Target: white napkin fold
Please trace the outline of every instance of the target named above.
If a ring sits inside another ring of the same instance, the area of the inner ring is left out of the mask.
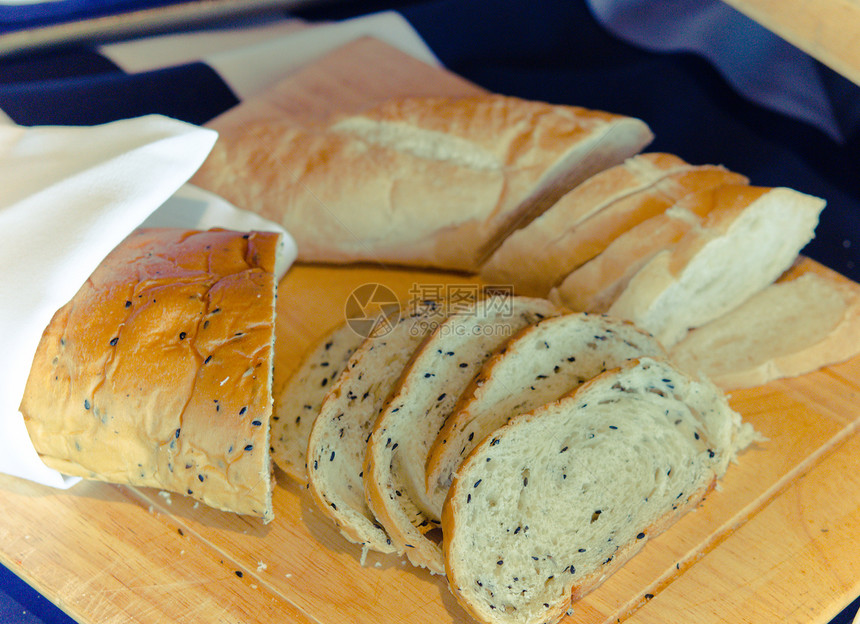
[[[33,449],[18,409],[33,357],[42,333],[55,311],[72,297],[105,256],[133,230],[148,219],[147,224],[190,228],[219,226],[236,229],[284,229],[185,184],[203,162],[217,139],[216,132],[157,115],[151,115],[90,127],[23,127],[0,124],[0,323],[0,472],[61,488],[78,482],[46,467]],[[295,256],[295,244],[284,231],[288,251],[288,264]]]

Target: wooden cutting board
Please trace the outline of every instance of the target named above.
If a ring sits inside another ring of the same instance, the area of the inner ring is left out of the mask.
[[[279,473],[274,499],[276,519],[270,524],[209,509],[180,495],[90,482],[81,483],[67,492],[0,475],[0,560],[77,620],[86,624],[164,623],[435,624],[472,622],[449,594],[445,581],[392,556],[369,553],[364,561],[359,547],[345,541],[315,507],[304,489]],[[731,403],[768,441],[747,450],[705,504],[648,544],[641,553],[576,606],[565,623],[686,623],[824,624],[860,593],[860,357],[801,377],[733,393]],[[338,51],[287,80],[262,99],[232,111],[212,125],[223,127],[267,115],[288,115],[310,122],[336,109],[356,109],[390,95],[474,93],[478,88],[455,76],[406,57],[373,40],[362,40]],[[362,267],[294,266],[281,283],[278,301],[276,384],[282,384],[296,366],[305,348],[324,331],[343,319],[349,293],[363,284],[383,284],[405,304],[431,293],[476,292],[481,286],[475,279],[441,273]]]

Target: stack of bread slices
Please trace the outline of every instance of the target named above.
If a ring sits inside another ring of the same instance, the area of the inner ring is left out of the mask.
[[[717,164],[692,164],[673,154],[643,152],[654,137],[645,122],[622,115],[489,94],[463,98],[410,98],[387,101],[369,110],[305,128],[286,122],[265,122],[225,133],[193,182],[283,224],[297,239],[300,262],[340,264],[363,262],[477,273],[491,290],[514,294],[483,297],[454,312],[446,301],[411,302],[370,335],[360,335],[343,323],[321,338],[276,399],[271,438],[275,463],[307,489],[346,539],[380,553],[393,553],[448,579],[452,592],[469,613],[484,622],[551,623],[686,511],[700,503],[739,452],[757,437],[730,407],[723,391],[812,370],[856,355],[860,330],[858,285],[801,259],[800,252],[813,237],[825,201],[794,190],[754,186],[747,177]]]

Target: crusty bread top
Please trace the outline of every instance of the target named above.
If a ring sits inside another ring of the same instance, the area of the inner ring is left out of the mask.
[[[681,339],[690,328],[701,326],[734,308],[772,282],[792,264],[803,247],[813,238],[819,215],[825,204],[823,200],[786,188],[766,188],[741,185],[725,185],[714,190],[715,207],[705,217],[702,227],[691,230],[673,247],[658,253],[638,271],[609,309],[609,314],[630,320],[656,336],[668,348]]]
[[[241,132],[224,133],[192,182],[284,225],[297,241],[300,261],[338,263],[364,261],[476,271],[482,256],[490,252],[513,227],[534,217],[564,191],[602,169],[637,153],[653,137],[645,124],[637,119],[577,107],[559,106],[496,95],[483,95],[464,98],[415,98],[389,101],[359,115],[338,117],[322,127],[304,128],[274,121],[246,126]]]
[[[723,394],[709,382],[689,378],[664,361],[644,358],[594,378],[572,394],[513,419],[478,445],[459,469],[443,514],[444,547],[450,588],[459,601],[477,620],[488,623],[535,624],[560,620],[572,602],[595,588],[654,537],[702,500],[733,459],[752,439],[754,433],[729,406]]]
[[[820,266],[813,270],[808,260],[797,264],[773,284],[764,289],[733,310],[703,326],[690,331],[687,336],[672,348],[669,356],[683,370],[705,375],[724,389],[735,389],[764,384],[774,379],[795,376],[847,360],[860,352],[860,286],[832,270]]]
[[[67,474],[93,479],[151,487],[186,494],[216,508],[272,519],[269,438],[276,260],[280,235],[258,232],[248,234],[219,230],[200,232],[166,229],[135,231],[107,257],[69,303],[58,311],[44,332],[29,377],[21,407],[33,445],[47,465]]]

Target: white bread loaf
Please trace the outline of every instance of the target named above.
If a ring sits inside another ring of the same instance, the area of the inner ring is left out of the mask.
[[[433,327],[444,318],[443,306],[426,301],[398,318],[394,325],[379,325],[362,343],[352,356],[324,399],[309,436],[307,454],[308,489],[318,507],[333,521],[346,539],[367,549],[385,553],[395,552],[395,547],[367,504],[363,483],[363,463],[367,441],[379,413],[416,348]]]
[[[707,165],[693,166],[673,155],[661,153],[650,153],[632,157],[621,164],[595,175],[560,198],[558,202],[528,225],[509,236],[482,267],[480,276],[489,283],[512,284],[519,294],[544,297],[569,273],[605,249],[613,240],[641,222],[662,212],[690,192],[726,183],[746,183],[745,177],[718,166]]]
[[[475,446],[499,427],[515,416],[557,399],[593,377],[630,359],[645,356],[665,356],[665,351],[654,338],[627,322],[602,316],[575,313],[546,319],[523,329],[486,363],[474,380],[463,392],[457,404],[434,440],[426,462],[426,487],[432,511],[440,515],[454,475],[462,461]]]
[[[371,509],[388,534],[399,554],[405,554],[414,565],[425,567],[435,574],[444,574],[441,547],[426,534],[438,526],[441,515],[428,512],[425,488],[425,465],[430,446],[461,393],[480,369],[485,360],[513,335],[525,326],[560,313],[558,309],[545,300],[503,295],[485,297],[459,308],[435,328],[412,357],[376,422],[367,444],[364,466],[364,489]]]
[[[617,237],[599,254],[566,276],[549,294],[549,299],[572,310],[603,313],[608,310],[638,270],[658,252],[670,248],[692,229],[702,224],[702,218],[718,205],[721,192],[719,186],[709,186],[687,194],[664,212],[646,220]]]
[[[640,269],[608,310],[611,315],[627,319],[653,334],[668,348],[684,337],[688,329],[700,326],[728,312],[771,283],[792,264],[803,247],[813,238],[819,215],[825,204],[823,200],[786,188],[767,188],[738,185],[727,185],[717,188],[715,206],[704,219],[702,226],[692,230],[670,249],[660,251]]]
[[[347,322],[341,322],[327,332],[312,345],[305,354],[297,370],[292,374],[283,387],[275,391],[271,432],[272,455],[275,464],[291,478],[300,483],[307,483],[306,462],[309,436],[315,419],[319,413],[324,399],[340,374],[345,368],[350,357],[364,340],[364,336],[356,331]]]
[[[568,396],[516,418],[483,441],[464,462],[451,489],[443,517],[444,547],[450,589],[464,608],[480,622],[522,624],[554,623],[563,617],[572,602],[587,594],[640,550],[646,542],[666,529],[708,494],[736,454],[753,440],[754,433],[729,406],[721,392],[712,384],[687,377],[664,362],[646,358],[598,376]]]
[[[675,364],[683,370],[705,375],[724,389],[735,389],[764,384],[775,379],[796,376],[833,364],[842,362],[860,353],[860,286],[837,273],[821,266],[812,271],[808,260],[792,268],[775,283],[761,291],[733,310],[703,326],[692,330],[670,350],[670,356]]]
[[[69,303],[57,312],[44,333],[32,365],[21,408],[34,447],[47,465],[69,475],[183,493],[217,509],[272,519],[269,435],[276,281],[274,274],[281,238],[273,233],[149,229],[133,232],[100,265]]]
[[[237,204],[283,224],[297,241],[300,261],[333,263],[372,262],[474,271],[510,232],[531,220],[576,184],[640,151],[653,137],[648,127],[637,119],[577,107],[561,106],[496,95],[486,95],[463,98],[409,98],[388,101],[362,114],[333,119],[324,127],[300,128],[272,121],[221,134],[209,158],[191,181]]]

